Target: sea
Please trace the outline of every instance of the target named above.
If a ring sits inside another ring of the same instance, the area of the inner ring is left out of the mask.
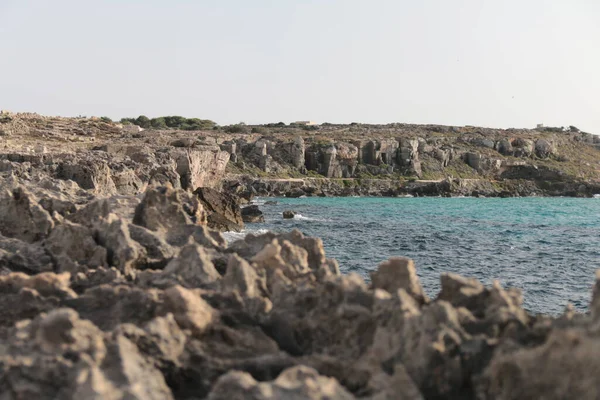
[[[305,198],[264,198],[255,200],[265,215],[266,223],[248,224],[242,233],[225,233],[228,241],[238,240],[248,233],[283,232],[298,229],[306,235],[322,238],[328,257],[337,259],[343,273],[356,272],[368,280],[370,271],[376,270],[379,263],[393,256],[405,256],[414,259],[422,286],[429,296],[435,298],[440,288],[440,275],[444,272],[451,272],[476,279],[489,286],[497,279],[503,287],[516,287],[522,290],[524,297],[524,308],[533,313],[560,314],[570,302],[578,312],[586,312],[591,299],[596,270],[600,268],[600,198],[410,198],[379,198],[347,197],[331,198],[309,197]],[[294,210],[297,214],[293,219],[282,219],[283,210]],[[267,201],[277,201],[275,205],[264,204]]]

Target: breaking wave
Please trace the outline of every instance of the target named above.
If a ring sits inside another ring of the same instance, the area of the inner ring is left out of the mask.
[[[268,232],[268,229],[245,229],[237,233],[233,231],[222,232],[223,236],[227,242],[227,243],[231,243],[245,238],[249,234],[260,235]]]
[[[295,220],[308,221],[314,221],[323,222],[330,221],[327,219],[310,217],[303,216],[302,214],[297,213],[294,217]]]

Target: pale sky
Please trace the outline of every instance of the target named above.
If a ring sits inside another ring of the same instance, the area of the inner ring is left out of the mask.
[[[0,0],[0,109],[38,112],[46,115],[115,117],[177,115],[210,119],[220,124],[286,122],[301,120],[344,123],[356,122],[371,123],[405,122],[496,127],[532,127],[539,123],[555,126],[572,125],[600,135],[600,0],[589,0],[148,0]]]

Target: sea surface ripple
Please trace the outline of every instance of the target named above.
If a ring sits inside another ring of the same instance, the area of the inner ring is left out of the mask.
[[[335,198],[276,198],[277,205],[260,205],[265,200],[257,202],[265,214],[266,224],[248,224],[246,232],[285,232],[295,228],[310,236],[321,237],[328,257],[338,259],[342,272],[356,272],[368,279],[368,273],[376,268],[381,261],[393,256],[406,256],[415,260],[422,285],[430,296],[437,296],[441,272],[452,272],[475,278],[488,285],[497,279],[505,287],[520,287],[523,291],[525,308],[532,312],[559,314],[569,302],[579,311],[587,311],[596,269],[600,268],[600,199],[550,198]],[[281,212],[289,209],[300,213],[294,219],[284,220]]]

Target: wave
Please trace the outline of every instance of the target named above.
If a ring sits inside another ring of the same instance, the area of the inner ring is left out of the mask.
[[[307,221],[313,221],[324,222],[331,221],[328,219],[324,219],[309,217],[304,216],[301,214],[298,213],[294,215],[294,219],[296,220]]]
[[[240,240],[244,239],[248,234],[260,235],[268,232],[268,229],[245,229],[239,232],[230,231],[222,232],[222,234],[225,239],[227,243],[231,243]]]

